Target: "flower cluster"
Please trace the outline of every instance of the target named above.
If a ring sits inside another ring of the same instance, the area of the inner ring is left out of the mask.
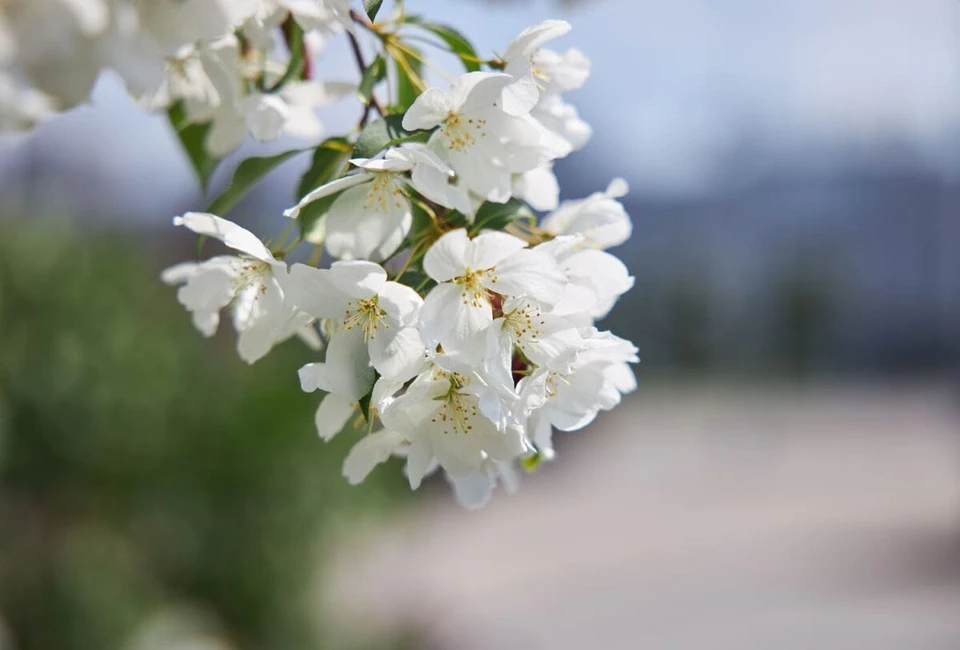
[[[186,147],[184,124],[200,128],[208,164],[236,147],[247,135],[266,141],[284,130],[315,138],[321,131],[312,109],[347,92],[361,101],[358,131],[319,143],[287,216],[286,235],[268,245],[248,230],[220,216],[260,176],[295,152],[243,161],[227,191],[206,211],[177,216],[173,224],[223,243],[228,251],[204,261],[177,264],[162,274],[205,337],[216,333],[223,309],[231,315],[240,356],[251,364],[294,335],[323,359],[305,364],[298,373],[302,390],[324,392],[314,422],[325,441],[342,431],[362,432],[344,462],[344,476],[356,484],[390,456],[404,457],[406,477],[414,490],[430,472],[443,472],[466,507],[483,505],[496,485],[514,489],[520,467],[530,469],[554,456],[552,433],[582,429],[637,387],[630,364],[638,361],[633,344],[595,326],[634,283],[624,264],[607,250],[628,240],[633,226],[621,202],[627,183],[615,178],[604,192],[561,204],[553,162],[584,146],[592,131],[563,96],[586,83],[590,61],[575,48],[560,54],[543,46],[571,29],[566,21],[545,21],[524,31],[493,58],[482,59],[464,36],[452,28],[404,14],[402,2],[390,18],[377,21],[378,2],[364,2],[366,14],[350,9],[349,0],[8,0],[0,5],[0,126],[18,126],[83,99],[101,68],[115,69],[147,106],[169,109]],[[358,86],[316,82],[313,57],[323,40],[342,31],[350,41],[361,73]],[[417,46],[425,41],[457,56],[465,71],[442,86],[431,85],[422,71],[438,67]],[[56,16],[55,44],[20,37],[44,10]],[[300,244],[314,247],[308,263],[291,263]],[[365,63],[360,36],[370,37],[378,51]],[[190,153],[201,177],[205,167]]]
[[[323,131],[313,109],[353,93],[355,84],[311,80],[308,68],[311,55],[319,52],[328,36],[351,27],[348,0],[7,0],[0,4],[0,131],[20,129],[85,101],[102,70],[117,72],[133,96],[150,109],[176,109],[177,127],[201,123],[209,125],[203,143],[211,156],[220,157],[236,148],[248,134],[261,141],[273,140],[282,132],[306,138],[319,138]]]

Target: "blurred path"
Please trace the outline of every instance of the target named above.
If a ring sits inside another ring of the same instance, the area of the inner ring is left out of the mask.
[[[366,631],[379,626],[423,627],[431,646],[459,650],[556,650],[594,648],[776,650],[955,650],[960,647],[960,406],[956,395],[941,387],[892,385],[881,387],[834,386],[803,390],[666,387],[650,389],[599,421],[585,435],[569,434],[561,440],[559,461],[526,478],[519,496],[498,495],[478,514],[460,511],[449,494],[422,501],[412,515],[383,529],[368,527],[344,544],[328,594],[345,618],[353,618]]]

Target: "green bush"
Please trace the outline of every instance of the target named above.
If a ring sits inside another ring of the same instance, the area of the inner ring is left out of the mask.
[[[251,368],[237,360],[228,322],[215,342],[203,340],[157,275],[160,265],[137,240],[18,230],[0,224],[0,608],[19,650],[101,650],[123,647],[140,624],[157,612],[184,605],[216,621],[221,634],[239,649],[321,648],[323,635],[307,593],[316,578],[315,563],[323,536],[358,514],[392,506],[407,492],[399,471],[377,471],[361,488],[350,487],[340,475],[340,464],[350,442],[345,436],[326,446],[315,437],[312,414],[319,398],[299,391],[296,370],[310,356],[297,340],[288,342]]]

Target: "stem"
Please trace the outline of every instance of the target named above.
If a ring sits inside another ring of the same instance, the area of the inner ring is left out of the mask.
[[[366,65],[363,59],[363,55],[356,37],[352,32],[348,31],[347,34],[355,60],[357,64],[362,78],[366,69]],[[384,116],[384,110],[371,90],[371,96],[368,102],[364,106],[364,111],[359,124],[361,128],[366,124],[371,107],[375,109],[379,115]],[[351,16],[355,13],[351,9]]]
[[[283,28],[290,54],[290,59],[286,71],[278,81],[268,88],[267,92],[272,93],[277,91],[294,78],[299,78],[306,65],[306,53],[302,29],[290,17],[283,23]]]

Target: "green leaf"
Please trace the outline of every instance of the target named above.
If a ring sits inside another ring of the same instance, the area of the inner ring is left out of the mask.
[[[406,56],[403,52],[397,51],[393,53],[397,84],[398,97],[396,109],[400,112],[404,112],[411,106],[422,91],[423,65],[421,60],[412,56]],[[420,56],[420,52],[414,48],[407,46]],[[410,74],[417,76],[415,80]]]
[[[374,21],[379,10],[382,4],[382,0],[363,0],[363,7],[371,21]]]
[[[298,201],[315,188],[337,178],[342,174],[352,151],[350,143],[342,137],[335,137],[327,140],[315,149],[311,165],[301,178],[298,184],[295,200]],[[319,223],[339,194],[339,193],[310,202],[301,209],[298,219],[302,239],[318,245],[323,243],[323,231],[317,229]]]
[[[373,388],[359,400],[359,406],[365,421],[370,422],[370,411]],[[379,374],[376,374],[376,378],[379,378]]]
[[[370,103],[374,87],[384,79],[387,69],[386,61],[381,53],[364,71],[358,90],[358,97],[361,103],[366,104]]]
[[[312,160],[311,165],[302,176],[296,189],[297,194],[294,198],[297,202],[313,189],[339,176],[342,172],[344,167],[352,152],[352,145],[343,137],[334,137],[325,141],[315,149]]]
[[[460,32],[454,28],[443,24],[425,22],[418,16],[408,16],[405,22],[417,25],[442,39],[460,59],[464,67],[468,72],[479,71],[481,60],[471,42]]]
[[[522,219],[532,219],[536,217],[525,203],[515,198],[511,198],[508,202],[501,204],[488,201],[482,204],[476,214],[473,224],[470,229],[471,234],[476,234],[482,229],[501,230],[511,222]]]
[[[229,184],[222,194],[212,201],[206,210],[212,214],[223,215],[233,208],[237,203],[262,177],[287,160],[303,151],[298,149],[284,152],[273,156],[249,158],[241,162],[237,167]]]
[[[420,131],[410,132],[402,128],[402,115],[390,115],[375,120],[366,125],[360,133],[354,148],[354,156],[361,158],[371,158],[388,147],[404,142],[416,141],[425,142],[429,137],[431,131]]]
[[[210,127],[210,123],[189,123],[182,102],[178,102],[168,109],[168,118],[198,178],[202,190],[206,190],[211,176],[220,160],[210,156],[205,147],[205,140]]]

